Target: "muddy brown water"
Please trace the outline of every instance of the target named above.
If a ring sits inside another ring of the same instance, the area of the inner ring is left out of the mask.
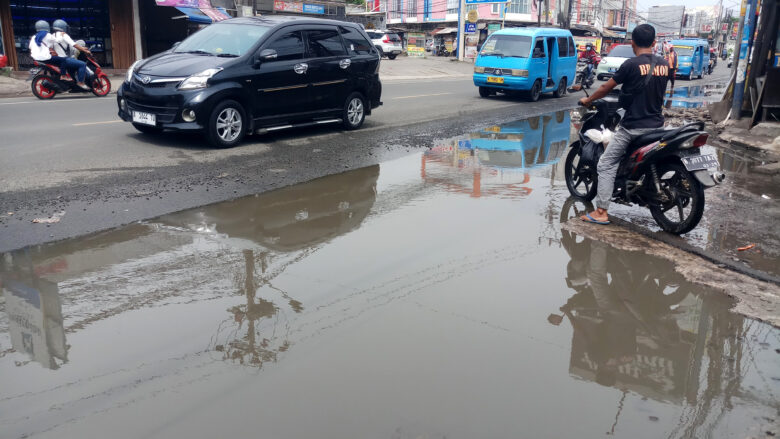
[[[561,223],[583,207],[567,197],[561,161],[570,135],[570,114],[559,112],[442,141],[424,153],[259,195],[174,214],[90,236],[5,254],[0,259],[0,437],[214,438],[219,437],[318,438],[503,438],[619,437],[634,438],[762,437],[777,430],[780,405],[780,334],[776,329],[728,311],[733,303],[722,294],[691,283],[674,271],[673,262],[608,246],[561,229]]]

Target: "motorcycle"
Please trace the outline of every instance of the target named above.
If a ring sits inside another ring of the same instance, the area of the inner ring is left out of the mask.
[[[708,137],[703,122],[693,122],[674,128],[660,128],[639,136],[629,146],[617,172],[613,197],[614,202],[626,205],[636,204],[649,209],[654,220],[664,231],[675,234],[687,233],[697,226],[703,215],[705,201],[704,190],[721,183],[726,177],[719,169],[719,162],[714,155],[702,153],[701,148],[706,144]],[[564,171],[567,187],[572,196],[589,201],[596,197],[598,180],[597,169],[598,160],[605,147],[604,143],[596,143],[585,134],[589,130],[606,128],[615,132],[625,112],[618,104],[618,94],[614,93],[595,101],[585,110],[577,140],[570,145],[570,150],[566,158]],[[568,90],[574,92],[581,90],[575,86]]]
[[[58,93],[92,93],[96,96],[101,97],[108,95],[111,89],[111,84],[109,78],[103,71],[93,55],[79,52],[76,58],[87,63],[85,82],[88,86],[87,90],[78,86],[76,80],[56,65],[35,61],[35,68],[31,69],[29,79],[33,94],[38,98],[44,100],[51,99]],[[77,41],[76,43],[83,46],[83,41]]]
[[[582,84],[583,87],[589,89],[595,81],[596,77],[595,71],[598,65],[598,60],[586,59],[579,59],[577,63],[575,78],[575,84]]]

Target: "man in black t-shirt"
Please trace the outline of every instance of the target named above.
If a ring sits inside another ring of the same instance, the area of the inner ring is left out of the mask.
[[[613,193],[615,177],[620,163],[631,141],[642,134],[655,130],[663,126],[662,106],[669,73],[668,63],[664,59],[653,54],[653,47],[655,43],[655,29],[646,23],[636,27],[632,34],[632,47],[636,56],[624,62],[612,78],[605,83],[589,97],[580,99],[580,103],[585,106],[608,95],[618,84],[622,84],[624,91],[631,91],[634,95],[633,100],[626,112],[617,131],[602,155],[597,166],[598,178],[598,190],[596,200],[597,209],[581,218],[585,221],[608,225],[609,221],[607,210]],[[656,66],[651,70],[653,57]],[[652,75],[648,80],[647,75]]]

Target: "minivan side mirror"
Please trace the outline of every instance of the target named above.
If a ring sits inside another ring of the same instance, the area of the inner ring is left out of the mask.
[[[261,51],[255,58],[253,64],[255,67],[259,66],[262,62],[276,59],[278,55],[276,50],[272,49],[265,49]]]

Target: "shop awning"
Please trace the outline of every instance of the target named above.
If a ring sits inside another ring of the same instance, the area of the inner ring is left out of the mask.
[[[176,9],[185,14],[187,19],[195,23],[210,24],[214,22],[211,17],[198,8],[184,7],[176,7]],[[217,19],[216,21],[220,21],[230,17],[225,9],[221,8],[213,8],[215,13],[224,14],[224,18]]]
[[[439,35],[457,33],[457,28],[453,27],[447,27],[449,28],[445,28],[433,32],[433,35]]]

